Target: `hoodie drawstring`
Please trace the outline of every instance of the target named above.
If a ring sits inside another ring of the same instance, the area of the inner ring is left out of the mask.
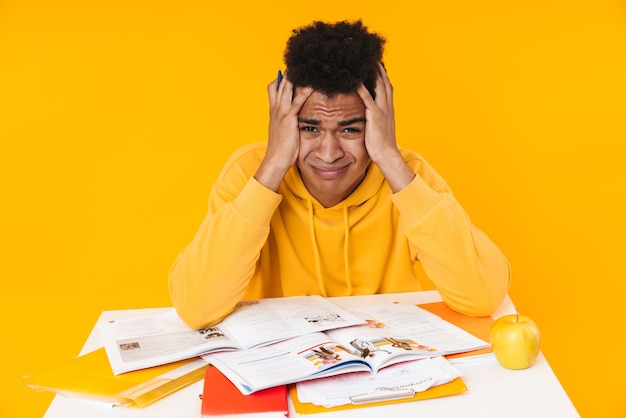
[[[321,263],[318,246],[316,241],[314,224],[313,207],[311,200],[307,200],[308,210],[309,215],[310,237],[312,243],[314,254],[314,259],[315,263],[317,280],[319,285],[322,296],[327,297],[327,295],[322,277],[321,270]]]
[[[344,229],[345,233],[344,244],[344,264],[346,279],[347,295],[350,296],[352,295],[352,287],[349,266],[349,231],[348,212],[348,208],[345,204],[343,208],[344,220]]]
[[[311,200],[307,200],[307,205],[309,217],[309,231],[314,253],[314,257],[317,280],[322,296],[327,297],[327,294],[322,276],[321,267],[321,261],[315,233],[314,218],[314,212],[313,205]],[[344,230],[344,264],[346,279],[347,295],[352,295],[352,287],[349,266],[349,233],[348,206],[343,206]]]

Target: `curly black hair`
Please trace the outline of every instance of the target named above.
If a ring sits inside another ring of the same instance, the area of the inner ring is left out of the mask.
[[[347,94],[355,91],[362,82],[375,98],[375,87],[384,48],[385,38],[368,30],[363,24],[361,19],[353,22],[345,21],[330,23],[318,21],[294,30],[288,41],[284,55],[284,62],[287,68],[287,76],[295,87],[310,86],[329,97],[339,93]]]

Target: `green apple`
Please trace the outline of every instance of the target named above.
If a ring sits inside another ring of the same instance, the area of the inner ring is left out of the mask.
[[[540,351],[540,332],[533,320],[526,316],[517,313],[502,316],[495,321],[491,328],[490,335],[491,344],[496,357],[498,361],[503,367],[514,370],[525,369],[533,365]]]

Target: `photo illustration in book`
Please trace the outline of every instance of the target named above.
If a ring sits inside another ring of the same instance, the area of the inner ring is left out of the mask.
[[[310,361],[313,366],[318,369],[323,369],[330,365],[341,363],[347,352],[344,348],[336,344],[322,344],[308,349],[298,354]]]
[[[224,334],[219,328],[215,327],[208,327],[210,328],[205,328],[198,330],[198,333],[204,337],[204,339],[214,339],[216,338],[225,337]]]
[[[305,317],[305,320],[314,326],[318,326],[322,327],[331,324],[335,324],[339,323],[344,320],[339,314],[335,313],[327,313],[329,314],[324,314]]]
[[[425,354],[431,353],[436,355],[437,349],[424,344],[421,344],[413,339],[398,335],[388,328],[385,323],[374,318],[364,318],[367,325],[356,326],[349,329],[340,329],[330,332],[334,339],[345,344],[349,339],[349,345],[347,350],[352,354],[364,359],[384,354],[390,355],[399,351],[418,351]]]

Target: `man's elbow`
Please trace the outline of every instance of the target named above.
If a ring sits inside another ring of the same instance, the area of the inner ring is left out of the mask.
[[[494,291],[487,292],[480,297],[476,295],[473,297],[445,297],[442,293],[442,298],[447,305],[452,309],[464,315],[475,317],[487,317],[493,315],[500,307],[506,298],[508,290],[508,286]]]
[[[175,308],[178,315],[183,322],[191,328],[197,330],[210,327],[215,325],[222,321],[230,312],[226,312],[221,314],[210,310],[190,308],[186,307],[182,304],[177,306],[175,303]]]

